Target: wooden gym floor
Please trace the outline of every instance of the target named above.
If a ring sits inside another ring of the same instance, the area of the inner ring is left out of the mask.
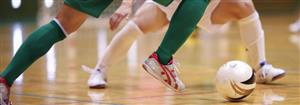
[[[32,65],[15,83],[11,90],[11,99],[15,105],[75,105],[124,104],[133,105],[131,104],[168,105],[174,104],[217,105],[242,105],[261,104],[268,105],[272,104],[277,105],[300,105],[300,65],[299,58],[300,42],[300,35],[288,32],[287,26],[295,19],[289,15],[277,16],[270,16],[262,16],[262,20],[266,35],[266,42],[267,60],[275,66],[287,70],[287,76],[271,84],[265,85],[258,85],[252,95],[240,102],[231,103],[224,100],[216,91],[214,85],[214,76],[219,66],[227,61],[236,59],[246,61],[247,57],[242,46],[236,25],[232,24],[228,32],[210,35],[202,33],[198,31],[193,35],[177,53],[175,57],[181,64],[180,68],[181,76],[187,87],[183,93],[176,93],[166,88],[158,81],[149,76],[141,67],[141,63],[150,53],[156,49],[159,44],[162,37],[161,33],[153,33],[139,38],[134,47],[130,50],[128,58],[114,65],[109,69],[108,78],[109,83],[107,89],[89,89],[86,84],[89,74],[81,70],[81,65],[85,64],[89,66],[94,66],[98,57],[103,53],[105,47],[110,41],[115,32],[109,32],[106,27],[97,27],[101,25],[106,26],[107,19],[97,20],[93,19],[86,22],[74,35],[59,43],[45,56]],[[0,70],[3,70],[9,62],[14,52],[22,42],[37,26],[33,23],[16,23],[0,25]]]

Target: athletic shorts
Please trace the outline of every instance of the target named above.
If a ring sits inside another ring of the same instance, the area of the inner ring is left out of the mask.
[[[208,32],[212,32],[217,31],[224,25],[222,24],[212,24],[211,19],[211,15],[214,10],[219,4],[220,0],[210,0],[210,1],[203,15],[203,16],[198,23],[197,26],[207,31]],[[170,5],[166,7],[157,3],[152,0],[148,0],[144,3],[152,3],[156,5],[165,13],[166,13],[168,19],[171,20],[171,19],[177,8],[181,2],[181,0],[174,0]]]
[[[77,10],[94,17],[98,18],[101,14],[103,11],[104,10],[111,4],[113,0],[64,0],[64,3],[69,6]],[[156,0],[155,2],[159,4],[165,4],[165,1],[167,0]]]
[[[175,0],[170,4],[167,6],[162,5],[152,0],[146,0],[145,4],[146,3],[151,3],[157,5],[166,15],[168,20],[170,21],[177,8],[181,2],[183,0]]]
[[[64,3],[69,6],[77,10],[94,17],[98,18],[105,8],[106,8],[110,5],[113,0],[64,0]]]

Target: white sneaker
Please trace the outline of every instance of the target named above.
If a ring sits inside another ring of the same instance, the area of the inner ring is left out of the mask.
[[[143,65],[142,65],[145,70],[152,76],[156,79],[160,81],[166,86],[171,89],[179,92],[185,89],[185,86],[182,81],[181,81],[177,72],[178,72],[178,70],[176,66],[173,61],[173,59],[166,65],[161,64],[158,59],[158,57],[156,53],[153,53],[149,58],[144,61]]]
[[[89,98],[90,96],[91,101],[97,102],[98,100],[98,102],[104,100],[105,98],[105,93],[107,92],[101,92],[93,90],[89,90],[88,93]]]
[[[82,69],[87,72],[91,74],[88,80],[88,83],[87,83],[89,87],[89,88],[98,89],[102,89],[106,87],[107,80],[105,74],[102,70],[98,69],[93,69],[84,65],[82,65]]]
[[[259,83],[269,83],[273,81],[283,77],[285,76],[285,72],[284,70],[279,68],[275,68],[270,64],[266,64],[260,68],[256,73],[256,82]]]

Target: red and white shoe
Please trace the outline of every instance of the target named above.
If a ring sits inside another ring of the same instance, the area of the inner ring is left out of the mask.
[[[173,90],[179,92],[185,89],[185,85],[184,84],[180,79],[178,74],[178,70],[174,62],[173,63],[173,59],[169,61],[170,62],[166,65],[161,64],[159,61],[158,57],[156,53],[153,53],[149,58],[144,61],[143,65],[142,65],[145,70],[152,76],[163,83],[164,85]]]
[[[12,105],[10,101],[9,100],[10,88],[7,83],[6,80],[2,77],[0,77],[0,105]]]
[[[285,72],[283,69],[273,67],[271,64],[263,64],[263,66],[257,71],[256,72],[256,82],[259,83],[270,83],[285,76],[286,73]]]
[[[87,72],[90,73],[90,77],[89,77],[88,81],[87,85],[88,83],[89,88],[96,89],[102,89],[106,88],[107,80],[105,74],[102,70],[98,69],[93,69],[84,65],[82,65],[82,69]]]

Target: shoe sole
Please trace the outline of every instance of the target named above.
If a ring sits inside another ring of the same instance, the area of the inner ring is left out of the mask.
[[[89,86],[90,89],[105,89],[106,87],[106,85],[97,85],[93,86]]]
[[[277,80],[285,76],[286,73],[285,73],[278,75],[272,78],[272,82],[273,81]]]
[[[167,84],[168,83],[163,82],[163,80],[162,80],[158,77],[157,77],[155,73],[152,72],[152,70],[147,64],[143,63],[142,66],[146,72],[148,72],[151,76],[157,80],[158,80],[167,87],[172,90],[176,92],[180,92],[183,90],[178,90]]]
[[[272,78],[271,81],[256,81],[256,83],[263,84],[267,84],[274,81],[284,77],[286,74],[287,73],[284,73],[280,74]]]

